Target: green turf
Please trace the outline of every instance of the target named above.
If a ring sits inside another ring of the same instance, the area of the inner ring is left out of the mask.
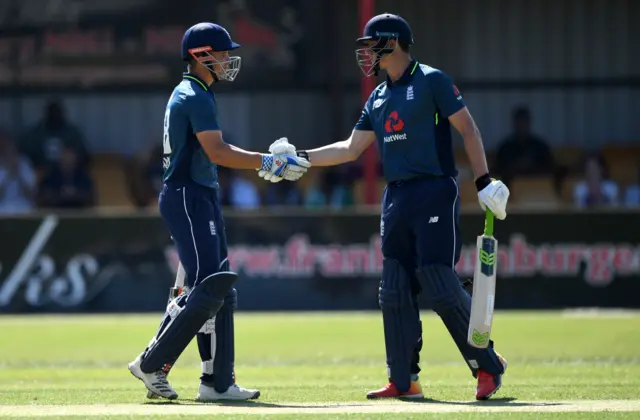
[[[312,420],[328,419],[333,420],[438,420],[545,420],[626,420],[638,420],[638,413],[610,413],[603,412],[599,413],[489,413],[485,414],[479,413],[461,413],[415,414],[405,413],[395,414],[385,413],[384,415],[358,414],[327,415],[323,414],[306,415],[305,418]],[[298,414],[294,415],[276,415],[215,415],[214,420],[259,420],[263,419],[278,420],[298,420],[302,417]],[[139,420],[143,418],[139,416],[92,416],[91,420]],[[188,415],[182,416],[167,416],[155,417],[163,420],[190,419],[195,417]],[[78,416],[66,416],[62,417],[47,417],[50,418],[61,418],[67,420],[86,420],[86,417]],[[12,420],[25,420],[39,419],[43,417],[11,417]],[[197,418],[204,418],[203,415]]]
[[[128,373],[126,366],[145,346],[157,327],[159,314],[118,316],[0,316],[0,329],[3,333],[0,348],[0,405],[145,403],[143,385]],[[236,371],[240,385],[261,388],[264,403],[293,402],[301,403],[362,401],[367,390],[383,385],[386,378],[380,313],[253,314],[239,313],[236,322]],[[640,315],[634,313],[597,317],[570,317],[559,312],[533,313],[497,312],[493,335],[499,351],[509,360],[509,369],[498,397],[520,400],[568,400],[639,399],[640,393]],[[430,313],[423,315],[424,342],[421,380],[426,397],[442,401],[469,401],[473,399],[475,384],[441,321]],[[196,347],[192,344],[171,373],[170,380],[183,399],[193,398],[198,387],[199,361]],[[640,418],[640,412],[630,417],[622,413],[597,413],[596,417],[583,413],[491,413],[491,418],[562,418]],[[482,414],[401,414],[396,417],[386,413],[383,418],[484,418]],[[380,418],[369,414],[328,415],[321,418]],[[275,418],[304,418],[279,415]]]

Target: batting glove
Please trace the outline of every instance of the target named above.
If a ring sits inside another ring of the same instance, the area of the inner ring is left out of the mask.
[[[489,208],[499,220],[504,220],[507,215],[506,208],[510,192],[506,185],[501,181],[492,178],[487,174],[479,178],[475,181],[478,192],[479,202],[482,209],[486,211],[486,208]]]
[[[301,178],[311,165],[310,162],[305,159],[300,157],[281,154],[277,155],[269,154],[262,154],[262,165],[260,169],[272,174],[275,176],[291,181],[295,181]]]
[[[274,155],[278,155],[281,154],[295,156],[296,154],[296,150],[295,146],[289,143],[287,138],[283,137],[275,141],[271,144],[269,148],[269,152]],[[257,169],[259,177],[264,179],[273,183],[280,182],[284,178],[275,176],[274,174],[268,171],[261,169]]]

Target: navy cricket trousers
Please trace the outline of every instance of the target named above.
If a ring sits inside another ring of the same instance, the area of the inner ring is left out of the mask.
[[[159,197],[159,205],[160,213],[174,241],[181,262],[185,270],[185,285],[192,288],[203,280],[220,271],[228,271],[227,248],[226,236],[223,217],[216,190],[195,184],[169,183],[164,185]]]
[[[383,257],[397,259],[411,275],[418,268],[433,264],[443,264],[454,268],[460,258],[461,244],[459,237],[459,221],[460,203],[457,183],[453,177],[425,177],[403,181],[391,182],[387,186],[383,195],[381,225],[382,251]]]
[[[425,177],[402,181],[392,182],[387,185],[383,196],[380,227],[382,243],[382,253],[384,258],[394,259],[400,262],[411,279],[412,292],[415,297],[422,291],[415,274],[416,269],[433,264],[440,264],[455,267],[460,257],[461,245],[459,238],[459,220],[460,204],[458,187],[454,177]],[[423,342],[421,332],[411,358],[411,374],[420,373],[419,360]],[[416,319],[420,318],[417,297],[414,301]]]

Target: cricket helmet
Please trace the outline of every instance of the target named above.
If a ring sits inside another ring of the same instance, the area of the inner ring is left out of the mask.
[[[183,60],[188,61],[193,58],[212,72],[215,80],[222,80],[233,81],[236,77],[240,69],[241,59],[239,56],[230,56],[221,61],[216,59],[211,53],[218,52],[232,51],[240,47],[240,44],[233,42],[230,35],[224,27],[213,23],[203,22],[195,25],[188,29],[185,33],[182,40],[182,56]]]
[[[414,44],[412,31],[406,20],[399,16],[388,13],[384,13],[376,16],[369,20],[365,26],[362,37],[358,38],[356,42],[361,48],[356,49],[356,57],[358,64],[365,76],[369,76],[373,74],[377,75],[379,68],[379,63],[383,55],[392,53],[395,47],[390,47],[390,43],[394,40],[400,42],[410,45]]]

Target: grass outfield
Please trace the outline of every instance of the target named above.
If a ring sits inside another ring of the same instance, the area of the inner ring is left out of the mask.
[[[215,414],[217,419],[233,418],[318,419],[524,419],[640,419],[640,314],[632,312],[583,314],[552,312],[527,313],[497,312],[493,335],[499,351],[509,360],[509,368],[495,402],[474,403],[475,383],[440,320],[430,313],[423,314],[424,342],[421,381],[428,400],[417,402],[369,402],[364,397],[365,393],[384,384],[386,377],[380,313],[330,313],[238,314],[236,318],[236,372],[240,385],[262,389],[262,397],[256,402],[241,404],[198,404],[193,401],[197,389],[200,366],[196,346],[192,343],[170,375],[171,382],[181,398],[173,404],[146,403],[144,385],[129,374],[125,365],[144,348],[157,326],[160,315],[95,316],[0,316],[0,418],[135,418],[188,418]]]

